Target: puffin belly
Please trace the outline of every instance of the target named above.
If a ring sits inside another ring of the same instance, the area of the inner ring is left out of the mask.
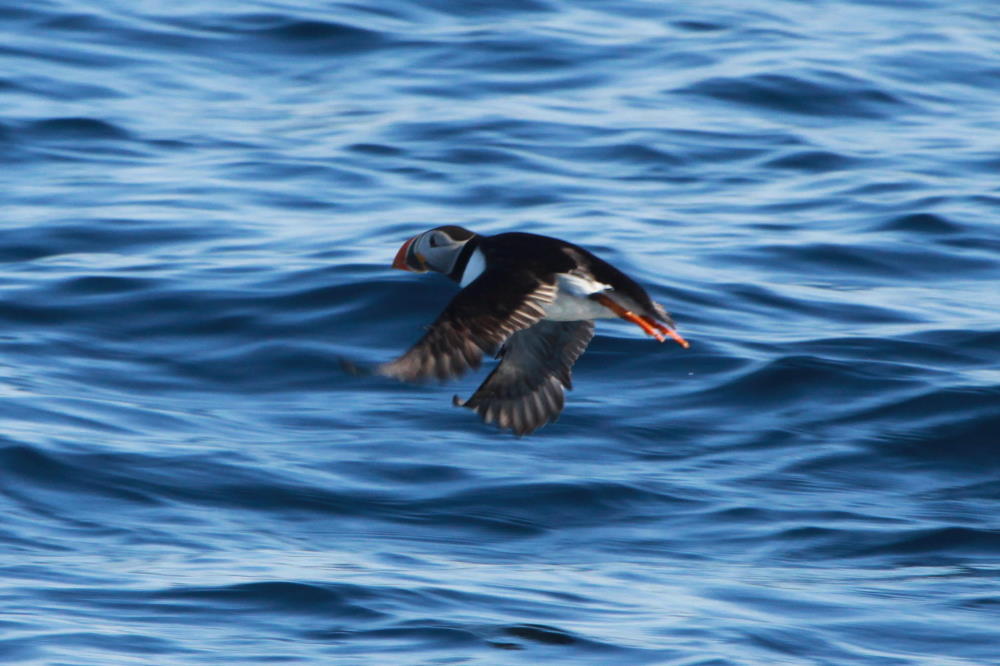
[[[545,307],[545,319],[556,321],[569,321],[590,320],[600,318],[612,318],[616,316],[610,310],[590,298],[592,294],[603,293],[611,290],[610,286],[585,277],[569,274],[561,274],[556,277],[559,288],[555,301]]]

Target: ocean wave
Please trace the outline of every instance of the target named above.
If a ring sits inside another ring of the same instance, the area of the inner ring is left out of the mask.
[[[289,3],[181,6],[53,2],[0,8],[6,26],[0,142],[7,158],[0,240],[0,542],[6,549],[4,663],[109,663],[388,662],[572,663],[987,662],[995,652],[998,387],[996,156],[989,149],[995,114],[995,22],[987,12],[926,0],[914,7],[842,0],[828,6],[722,3],[709,7],[611,1],[410,2],[323,7]],[[497,361],[452,382],[409,385],[362,372],[407,350],[458,290],[445,278],[391,271],[394,252],[411,235],[446,223],[488,234],[516,230],[548,234],[583,245],[627,271],[673,314],[691,349],[659,344],[625,321],[600,321],[559,421],[524,439],[498,432],[450,403],[453,394],[468,395]]]

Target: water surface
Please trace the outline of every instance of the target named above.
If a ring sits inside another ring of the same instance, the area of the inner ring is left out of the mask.
[[[991,2],[711,2],[688,6],[642,0],[358,3],[45,1],[0,3],[0,194],[0,595],[0,661],[11,664],[475,663],[480,664],[1000,664],[1000,367],[999,11]],[[555,235],[585,246],[630,272],[673,313],[692,349],[657,344],[626,323],[601,322],[560,421],[522,440],[483,425],[449,398],[473,391],[482,374],[447,385],[412,386],[344,374],[339,358],[380,363],[407,348],[455,292],[444,278],[391,272],[388,265],[403,239],[438,224],[460,224],[486,234],[517,230]]]

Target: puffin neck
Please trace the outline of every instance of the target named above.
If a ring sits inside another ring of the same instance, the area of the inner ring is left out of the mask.
[[[466,242],[455,261],[448,275],[449,278],[456,282],[460,283],[470,259],[475,251],[479,246],[479,236],[473,236],[470,240]]]

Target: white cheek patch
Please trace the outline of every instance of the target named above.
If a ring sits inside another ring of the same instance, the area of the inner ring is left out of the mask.
[[[480,250],[476,249],[469,258],[460,281],[460,286],[464,288],[466,286],[481,275],[485,269],[485,260]]]

